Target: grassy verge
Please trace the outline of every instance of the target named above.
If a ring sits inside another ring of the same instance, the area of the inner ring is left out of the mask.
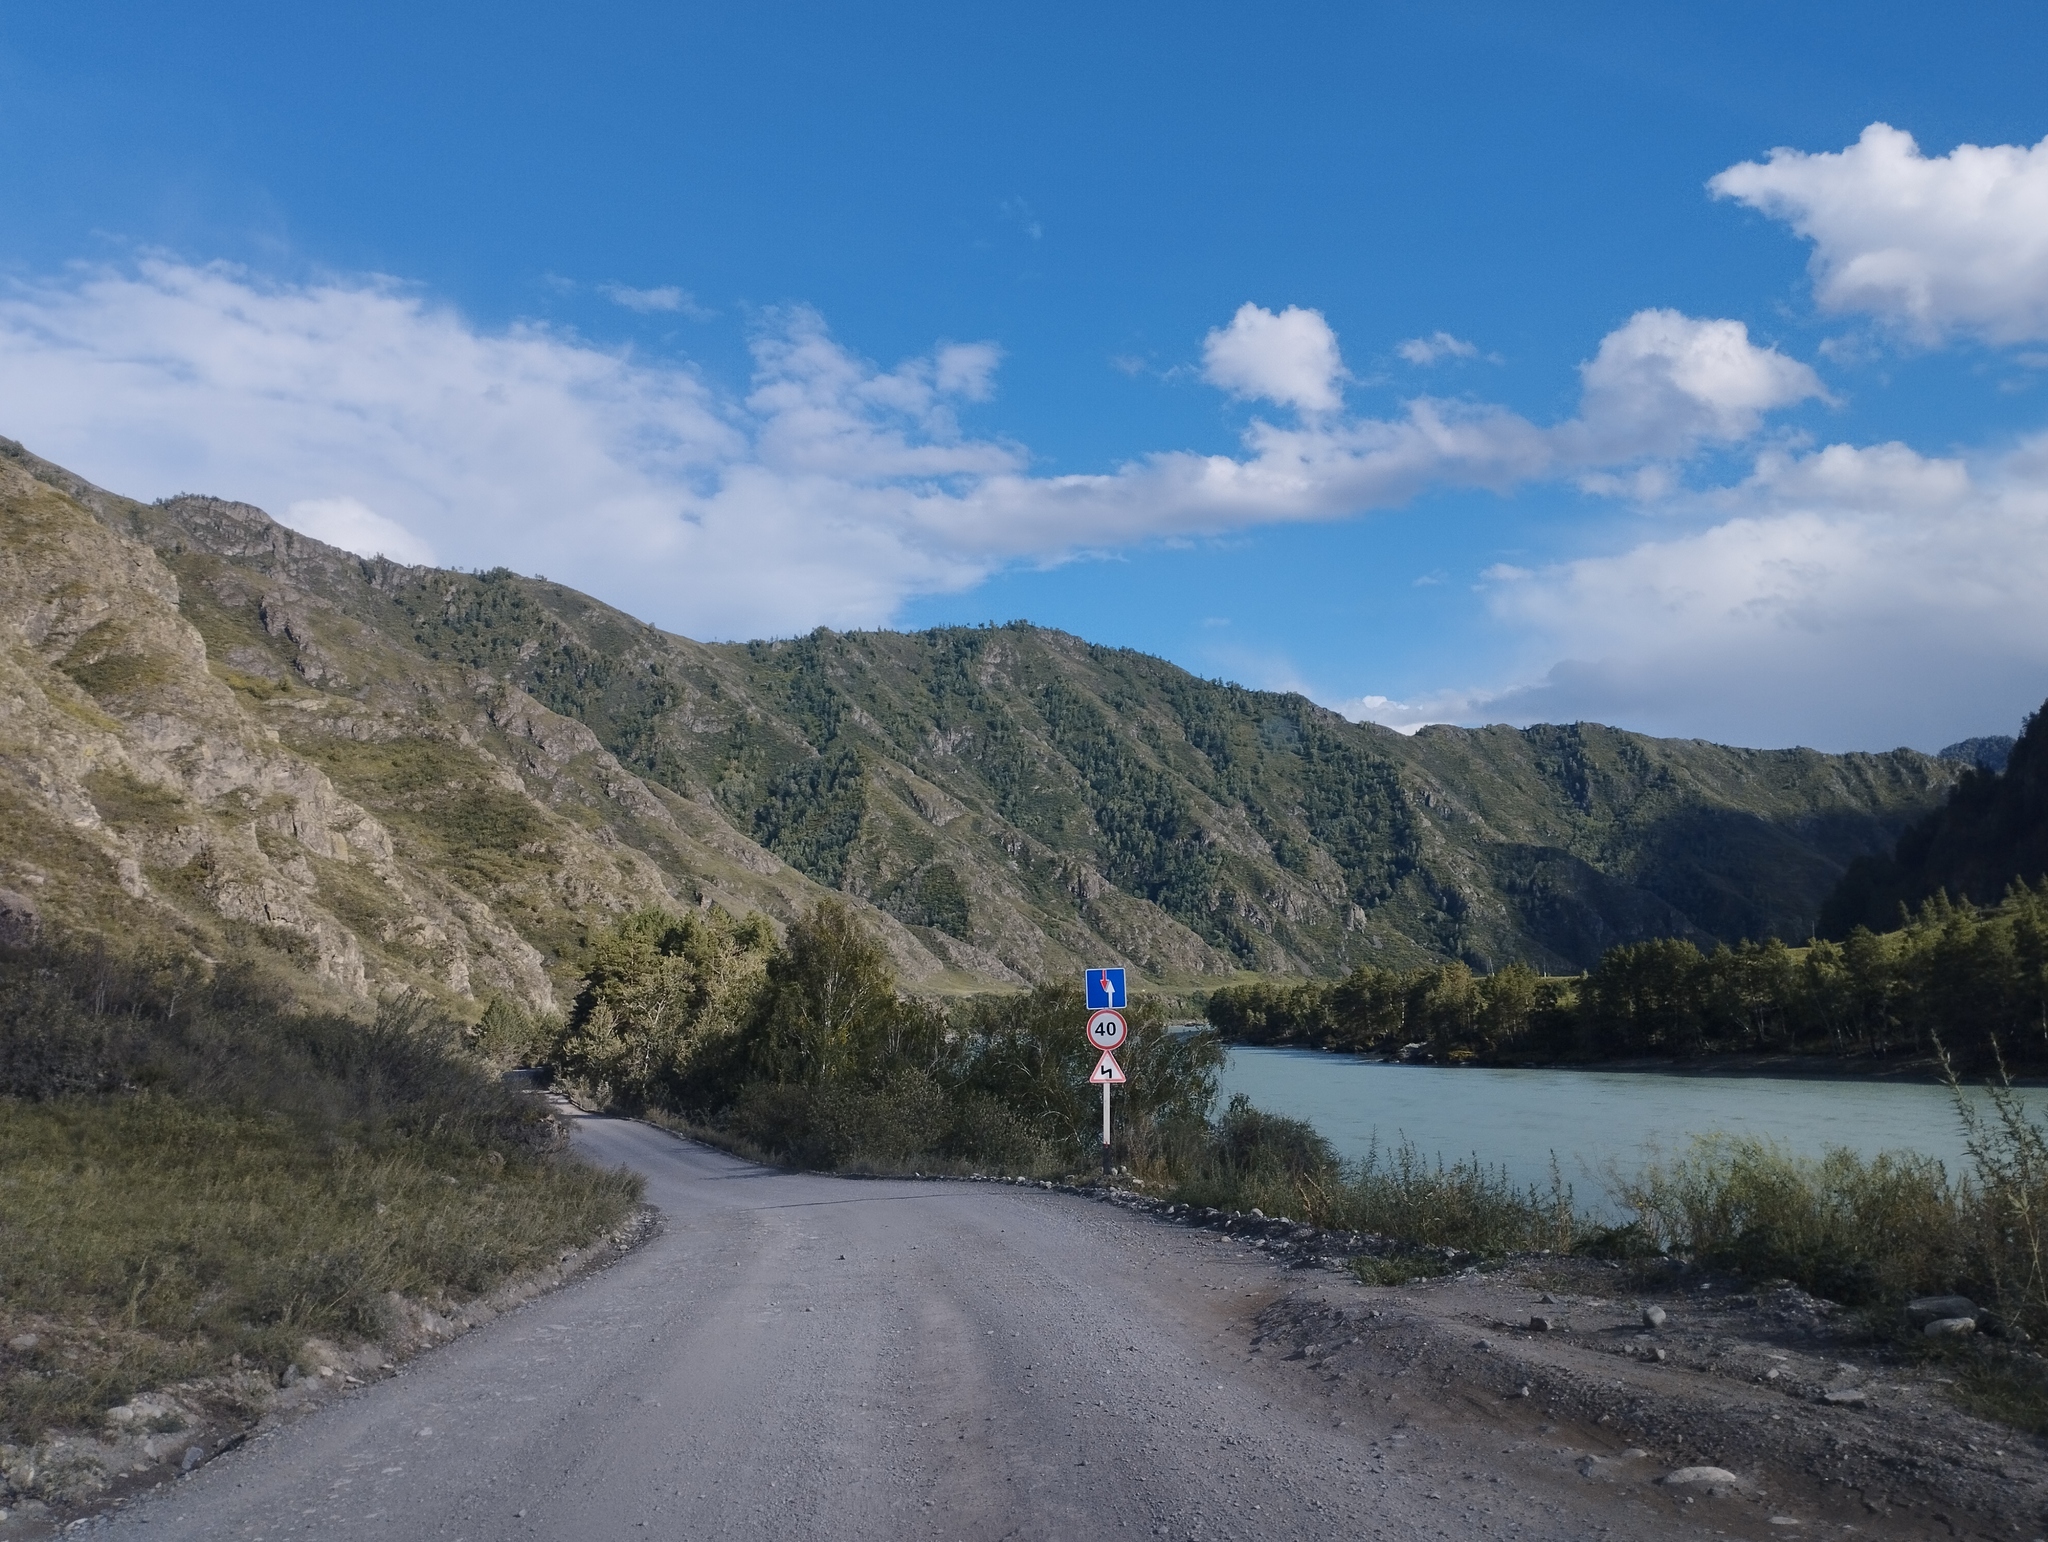
[[[381,1335],[389,1292],[442,1304],[468,1299],[619,1226],[638,1198],[638,1181],[567,1158],[554,1122],[461,1055],[454,1031],[412,1002],[394,1004],[375,1024],[293,1014],[287,1004],[250,995],[244,982],[59,955],[8,951],[0,962],[0,1210],[0,1441],[29,1443],[51,1428],[95,1426],[106,1409],[153,1385],[244,1370],[282,1374],[309,1336],[349,1343]]]
[[[1940,1360],[1953,1377],[1957,1402],[1969,1410],[2038,1435],[2048,1435],[2048,1364],[2034,1348],[2048,1338],[2048,1130],[2029,1120],[2008,1087],[1993,1085],[1986,1106],[1956,1093],[1972,1161],[1969,1171],[1952,1175],[1938,1161],[1890,1152],[1867,1158],[1838,1148],[1817,1159],[1798,1158],[1764,1141],[1704,1138],[1676,1159],[1652,1164],[1618,1190],[1638,1216],[1635,1229],[1654,1246],[1756,1278],[1787,1278],[1816,1293],[1861,1309],[1877,1335],[1894,1337],[1909,1355]],[[1934,1342],[1914,1333],[1901,1308],[1914,1296],[1962,1295],[1983,1310],[1979,1335]]]

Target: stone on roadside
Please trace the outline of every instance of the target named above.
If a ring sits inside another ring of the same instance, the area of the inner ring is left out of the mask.
[[[1925,1336],[1931,1338],[1942,1338],[1976,1333],[1977,1325],[1974,1316],[1957,1316],[1937,1319],[1927,1323],[1923,1330]]]
[[[1728,1469],[1710,1466],[1689,1466],[1672,1472],[1659,1481],[1666,1487],[1683,1489],[1702,1490],[1713,1496],[1739,1492],[1746,1486],[1742,1479]]]
[[[1918,1297],[1909,1301],[1905,1308],[1905,1316],[1913,1325],[1922,1327],[1934,1321],[1968,1317],[1974,1320],[1979,1309],[1969,1298],[1958,1295]]]
[[[1641,1320],[1644,1326],[1651,1329],[1661,1329],[1668,1320],[1668,1315],[1663,1308],[1654,1305],[1643,1309],[1641,1316]]]
[[[1866,1392],[1860,1388],[1839,1388],[1825,1391],[1822,1395],[1822,1400],[1829,1404],[1845,1406],[1854,1406],[1866,1404],[1868,1400]]]
[[[39,1341],[38,1336],[32,1333],[24,1333],[11,1338],[8,1342],[8,1348],[12,1351],[18,1353],[28,1353],[33,1351],[38,1347]]]
[[[1555,1319],[1542,1315],[1532,1315],[1527,1323],[1530,1331],[1540,1333],[1546,1333],[1552,1331],[1556,1325]]]

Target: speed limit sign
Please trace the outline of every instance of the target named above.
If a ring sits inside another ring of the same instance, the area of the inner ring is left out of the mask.
[[[1087,1035],[1090,1043],[1098,1049],[1106,1052],[1118,1048],[1125,1042],[1127,1035],[1127,1025],[1122,1013],[1112,1009],[1102,1009],[1091,1012],[1087,1024]]]

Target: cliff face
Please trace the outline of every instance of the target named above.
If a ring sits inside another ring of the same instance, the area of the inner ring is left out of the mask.
[[[1804,938],[1841,872],[1940,802],[1962,768],[1911,752],[1837,756],[1650,739],[1595,725],[1426,730],[1413,738],[1346,721],[1301,698],[1201,681],[1159,660],[1027,626],[854,634],[713,647],[671,635],[546,580],[422,569],[358,558],[287,530],[253,507],[204,497],[144,505],[109,494],[0,440],[0,634],[6,641],[0,723],[0,892],[0,922],[31,905],[47,924],[255,958],[345,996],[415,984],[470,999],[501,990],[538,1005],[562,996],[590,925],[648,901],[789,914],[831,889],[860,905],[914,984],[944,989],[1036,979],[1109,960],[1179,983],[1248,968],[1312,972],[1448,958],[1578,969],[1616,943],[1652,936]]]

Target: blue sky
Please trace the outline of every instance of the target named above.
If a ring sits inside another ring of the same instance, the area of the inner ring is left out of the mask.
[[[1777,7],[965,6],[128,6],[0,7],[0,432],[138,497],[196,489],[245,498],[318,535],[401,556],[544,572],[696,637],[1027,618],[1393,723],[1590,718],[1741,743],[1872,749],[2014,729],[2048,684],[2048,148],[2043,7]]]

